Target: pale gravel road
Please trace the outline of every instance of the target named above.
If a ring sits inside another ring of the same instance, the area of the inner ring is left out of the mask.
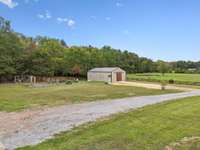
[[[129,98],[126,98],[114,100],[99,101],[80,104],[75,104],[40,110],[31,110],[23,112],[17,113],[10,113],[0,112],[0,142],[8,149],[13,149],[24,146],[37,144],[45,140],[53,137],[53,135],[61,132],[70,130],[74,127],[88,122],[95,121],[100,118],[108,116],[116,113],[129,111],[130,109],[134,109],[139,108],[144,106],[177,99],[182,98],[194,96],[200,96],[200,91],[196,91],[182,92],[184,93],[169,94],[153,96],[145,96]]]

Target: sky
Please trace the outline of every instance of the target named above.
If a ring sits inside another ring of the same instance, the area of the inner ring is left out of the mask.
[[[0,0],[0,15],[11,21],[13,29],[28,36],[35,36],[39,35],[52,37],[62,39],[64,39],[68,45],[90,45],[98,47],[109,45],[114,48],[131,51],[136,53],[140,56],[147,57],[156,60],[160,59],[168,61],[183,60],[187,60],[196,61],[200,60],[200,0]]]

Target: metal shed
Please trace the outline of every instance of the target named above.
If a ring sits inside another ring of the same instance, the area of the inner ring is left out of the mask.
[[[106,67],[102,68],[95,68],[88,71],[87,75],[88,81],[102,81],[106,82],[111,83],[122,81],[125,81],[126,79],[126,72],[120,68],[118,67]]]

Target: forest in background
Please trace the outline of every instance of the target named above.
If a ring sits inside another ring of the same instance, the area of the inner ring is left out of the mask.
[[[120,67],[125,70],[129,73],[138,73],[159,72],[164,73],[168,72],[185,73],[200,73],[200,62],[185,61],[167,62],[161,60],[155,61],[144,57],[140,57],[136,54],[127,50],[115,49],[109,46],[104,46],[101,48],[94,47],[90,45],[88,46],[68,46],[64,40],[58,39],[42,36],[32,37],[28,37],[20,33],[15,32],[11,27],[11,23],[7,20],[0,16],[0,80],[11,78],[16,75],[24,75],[47,76],[73,76],[86,77],[87,71],[95,67]]]

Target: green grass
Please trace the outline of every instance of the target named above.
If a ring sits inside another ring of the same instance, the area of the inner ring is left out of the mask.
[[[29,108],[39,107],[46,106],[53,106],[71,103],[78,103],[86,101],[91,101],[107,99],[113,99],[133,96],[150,95],[162,94],[167,93],[176,92],[178,91],[170,90],[163,91],[159,90],[155,90],[133,87],[119,86],[115,86],[109,85],[102,83],[93,83],[82,82],[71,85],[53,85],[48,87],[42,88],[34,88],[23,85],[6,84],[0,85],[0,111],[17,111]]]
[[[200,136],[200,97],[191,97],[193,98],[188,98],[171,102],[167,102],[142,108],[128,113],[124,113],[116,115],[112,117],[108,120],[100,120],[96,123],[92,123],[87,125],[78,127],[71,131],[59,134],[53,139],[48,140],[38,145],[31,147],[25,147],[18,150],[164,150],[165,146],[170,145],[170,144],[181,140],[185,137]],[[191,144],[192,150],[198,150],[200,142],[192,142],[195,144]],[[186,144],[181,146],[183,148],[180,150],[189,150],[186,149],[189,145]]]
[[[196,85],[200,85],[200,74],[185,74],[171,73],[167,73],[163,76],[162,74],[158,73],[146,73],[142,74],[128,74],[128,80],[140,80],[149,81],[153,81],[157,82],[164,81],[174,80],[176,82],[174,83],[181,84],[187,84]]]

